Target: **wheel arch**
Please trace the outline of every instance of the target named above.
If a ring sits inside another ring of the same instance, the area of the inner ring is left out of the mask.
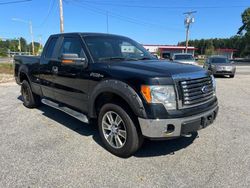
[[[139,117],[146,118],[146,113],[142,102],[140,98],[134,89],[127,84],[121,81],[115,80],[105,80],[98,84],[92,92],[90,96],[89,105],[89,116],[92,118],[96,118],[98,113],[99,108],[105,103],[114,101],[116,102],[120,102],[129,108],[135,115]]]
[[[19,71],[18,76],[18,80],[20,84],[21,84],[23,80],[27,80],[29,83],[30,85],[30,81],[28,75],[28,68],[25,66],[20,66],[19,70],[18,73]]]

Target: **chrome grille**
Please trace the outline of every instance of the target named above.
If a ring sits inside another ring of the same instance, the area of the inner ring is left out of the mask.
[[[187,107],[199,105],[213,99],[214,95],[214,93],[212,79],[211,77],[205,77],[201,78],[195,79],[190,80],[180,81],[180,86],[182,91],[182,95],[181,98],[183,107]]]

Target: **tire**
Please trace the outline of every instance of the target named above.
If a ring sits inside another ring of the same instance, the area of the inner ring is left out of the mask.
[[[32,92],[30,85],[28,82],[29,81],[24,80],[21,85],[21,94],[23,99],[23,103],[25,107],[30,108],[38,107],[41,103],[40,100],[40,96],[37,95]]]
[[[234,75],[230,75],[230,78],[234,78],[235,75],[233,74]]]
[[[117,156],[125,158],[129,157],[137,151],[143,142],[143,137],[141,134],[133,117],[126,108],[116,104],[112,103],[107,103],[101,107],[98,118],[98,126],[99,132],[101,139],[104,144],[105,148],[113,154]]]

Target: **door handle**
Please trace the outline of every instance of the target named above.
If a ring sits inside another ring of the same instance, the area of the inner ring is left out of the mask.
[[[58,67],[56,66],[52,66],[52,72],[56,74],[58,73]]]

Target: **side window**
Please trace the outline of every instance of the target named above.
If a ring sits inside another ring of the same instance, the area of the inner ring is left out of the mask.
[[[62,46],[60,52],[60,57],[63,54],[78,54],[78,56],[82,58],[85,57],[84,51],[82,47],[80,39],[74,38],[69,38],[65,37],[63,41]]]
[[[52,58],[56,43],[57,42],[57,38],[55,37],[53,38],[49,41],[49,42],[45,56],[45,58],[49,58],[48,59]]]

